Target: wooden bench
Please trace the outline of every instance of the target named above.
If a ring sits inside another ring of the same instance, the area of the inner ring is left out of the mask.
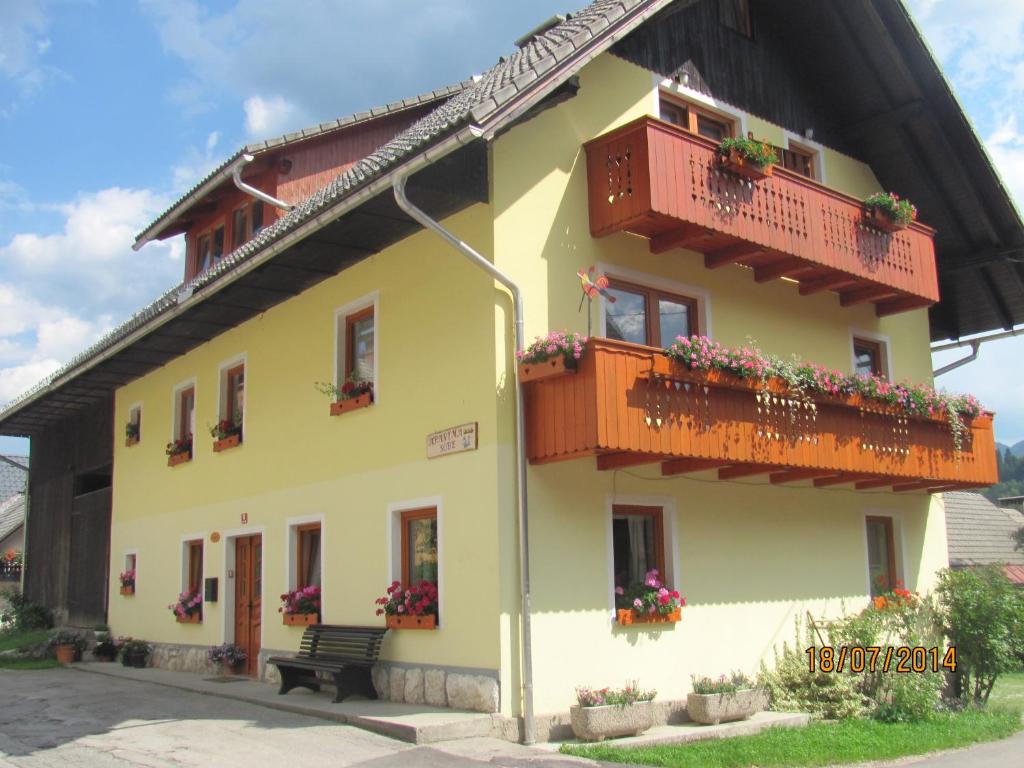
[[[372,699],[377,699],[370,672],[378,657],[386,627],[341,626],[317,624],[309,626],[304,632],[297,656],[277,656],[269,658],[267,662],[277,666],[281,677],[279,694],[284,695],[297,686],[319,691],[322,680],[317,673],[329,673],[333,678],[336,690],[335,703],[353,694],[360,694]]]

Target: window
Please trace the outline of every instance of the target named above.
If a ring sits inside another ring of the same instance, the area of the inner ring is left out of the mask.
[[[719,0],[719,20],[721,24],[749,38],[753,38],[753,33],[750,0]]]
[[[356,381],[374,383],[374,347],[375,325],[374,308],[371,306],[345,317],[345,345],[344,380],[352,379]]]
[[[234,211],[232,219],[232,250],[236,249],[242,245],[247,239],[247,223],[246,208],[244,207]]]
[[[657,570],[662,580],[666,580],[663,511],[660,507],[615,505],[613,509],[612,528],[615,587],[625,588],[643,582],[647,573],[652,570]]]
[[[787,149],[779,147],[774,148],[780,160],[781,165],[787,169],[811,179],[815,179],[814,164],[814,152],[791,146]]]
[[[870,516],[866,517],[866,529],[868,549],[868,566],[871,596],[875,596],[892,590],[897,582],[895,552],[892,518]]]
[[[883,348],[882,342],[853,337],[854,374],[884,376],[885,372]]]
[[[206,270],[210,265],[211,239],[211,235],[208,234],[198,237],[197,243],[196,274],[200,273]]]
[[[606,303],[606,326],[605,333],[608,338],[663,348],[670,346],[677,336],[690,336],[698,333],[697,300],[615,280],[611,280],[608,291],[617,301]]]
[[[251,236],[256,236],[263,228],[263,203],[259,201],[254,201],[250,207],[250,214]]]
[[[733,135],[733,121],[685,102],[675,100],[663,95],[660,101],[660,108],[661,119],[679,126],[687,130],[718,142]]]
[[[201,590],[203,585],[203,540],[193,540],[185,543],[186,553],[186,568],[183,591],[194,592]]]
[[[229,368],[223,372],[223,392],[221,420],[230,422],[235,426],[241,426],[243,420],[245,403],[245,368],[244,363]]]
[[[321,586],[321,523],[316,523],[296,526],[296,536],[297,554],[296,589],[301,589],[308,586]]]
[[[211,256],[211,266],[216,265],[224,255],[225,234],[223,226],[216,228],[213,234],[213,240]]]
[[[141,405],[134,406],[129,409],[129,414],[128,423],[126,427],[126,444],[131,445],[137,443],[141,440]]]
[[[427,581],[436,585],[438,581],[438,555],[437,512],[436,508],[426,508],[401,512],[401,580],[404,585]]]
[[[191,439],[194,433],[195,423],[195,386],[188,386],[178,390],[176,401],[176,411],[174,439],[178,440]]]

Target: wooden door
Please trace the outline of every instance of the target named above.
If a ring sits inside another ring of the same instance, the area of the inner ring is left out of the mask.
[[[247,674],[253,675],[258,674],[262,610],[262,539],[260,534],[236,539],[235,582],[235,644],[246,650],[248,657],[245,669]]]

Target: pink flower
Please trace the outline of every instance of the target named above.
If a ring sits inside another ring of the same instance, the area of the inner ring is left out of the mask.
[[[623,595],[625,590],[621,587],[616,587],[615,590],[615,594],[619,595]]]
[[[634,607],[638,609],[642,609],[643,605],[642,601],[638,598],[636,598],[633,602]]]

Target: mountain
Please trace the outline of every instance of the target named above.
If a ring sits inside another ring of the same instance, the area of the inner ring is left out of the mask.
[[[1008,449],[1014,457],[1024,457],[1024,439],[1011,446],[1008,446],[1003,443],[997,442],[996,447],[998,451],[1002,456]]]

